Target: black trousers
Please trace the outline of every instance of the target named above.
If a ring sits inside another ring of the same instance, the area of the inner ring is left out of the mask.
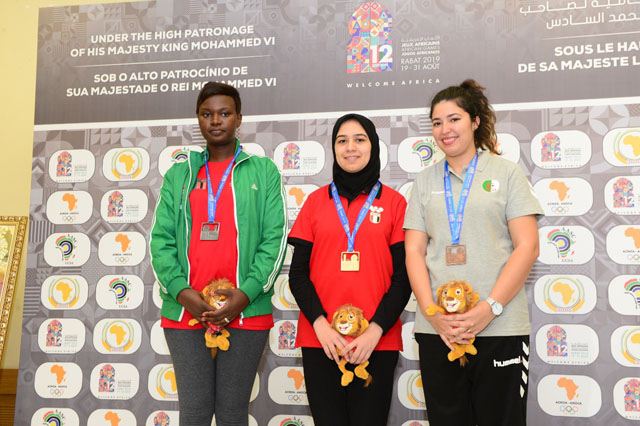
[[[466,355],[469,363],[461,368],[458,361],[450,362],[447,357],[449,349],[438,335],[416,333],[415,337],[419,345],[420,365],[428,419],[431,426],[525,426],[528,382],[529,336],[477,337],[474,344],[478,351],[477,355]]]
[[[364,387],[364,380],[357,377],[346,387],[341,386],[342,373],[335,362],[327,358],[322,348],[302,348],[302,355],[307,395],[315,426],[385,426],[387,422],[393,389],[395,367],[398,361],[399,351],[374,351],[371,356],[367,368],[373,379],[369,387]],[[347,363],[347,369],[353,371],[354,365]]]

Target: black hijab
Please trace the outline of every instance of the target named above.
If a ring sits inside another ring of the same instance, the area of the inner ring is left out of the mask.
[[[334,160],[333,167],[333,178],[339,194],[344,197],[350,202],[362,193],[368,193],[379,179],[380,173],[380,153],[379,138],[376,131],[375,126],[371,120],[359,114],[351,113],[339,118],[334,125],[332,133],[332,151]],[[354,173],[350,173],[342,169],[336,160],[335,143],[338,132],[343,123],[351,120],[355,120],[363,127],[371,143],[371,154],[368,164],[361,170]]]

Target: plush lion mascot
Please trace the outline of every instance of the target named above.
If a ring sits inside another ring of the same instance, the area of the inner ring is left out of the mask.
[[[429,316],[433,316],[436,312],[440,312],[444,314],[452,314],[456,313],[461,314],[466,312],[475,306],[479,299],[478,293],[472,289],[471,285],[464,281],[451,281],[440,286],[436,291],[437,301],[437,306],[432,305],[427,308],[426,313]],[[454,349],[448,353],[448,358],[451,362],[459,358],[460,365],[465,366],[468,361],[465,354],[468,353],[472,355],[477,354],[477,350],[473,344],[475,338],[471,338],[469,344],[463,345],[453,343]]]
[[[362,310],[349,304],[345,304],[338,308],[334,314],[331,325],[338,332],[348,338],[355,338],[364,332],[369,324],[364,315]],[[365,380],[365,387],[369,386],[372,380],[372,376],[366,371],[369,361],[359,364],[352,372],[346,369],[346,360],[342,357],[339,363],[339,368],[342,372],[341,385],[346,386],[352,382],[354,377],[354,372],[357,377]],[[339,349],[337,354],[341,355]]]
[[[226,303],[226,296],[215,294],[216,289],[232,289],[236,287],[226,278],[212,280],[201,292],[200,295],[205,302],[217,309],[222,308]],[[209,325],[205,334],[206,347],[211,348],[211,356],[213,360],[216,357],[218,348],[224,351],[228,350],[230,343],[228,339],[230,334],[224,327]],[[189,320],[189,325],[193,326],[199,323],[198,319]]]

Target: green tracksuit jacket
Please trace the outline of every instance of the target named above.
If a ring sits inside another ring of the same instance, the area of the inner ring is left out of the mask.
[[[271,314],[272,310],[271,298],[274,283],[281,269],[286,250],[287,224],[286,198],[280,173],[271,159],[252,155],[242,151],[237,158],[231,180],[237,231],[238,263],[236,271],[238,287],[248,296],[250,302],[243,312],[243,317]],[[191,151],[188,161],[174,165],[166,173],[155,211],[149,243],[152,267],[161,290],[162,303],[161,316],[176,321],[180,321],[185,310],[177,301],[178,293],[189,286],[190,266],[188,255],[192,224],[189,195],[195,184],[198,172],[205,163],[204,152],[199,153]],[[211,260],[215,261],[215,253],[211,253]]]

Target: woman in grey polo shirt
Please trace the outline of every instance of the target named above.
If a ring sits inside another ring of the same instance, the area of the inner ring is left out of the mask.
[[[538,255],[537,216],[542,210],[525,175],[519,166],[499,156],[494,125],[496,117],[480,85],[472,79],[440,91],[431,102],[433,135],[446,160],[424,170],[416,176],[404,221],[406,262],[412,289],[419,303],[415,326],[428,416],[431,426],[468,426],[525,425],[530,324],[524,283]],[[480,302],[466,314],[425,316],[426,309],[436,301],[435,290],[441,285],[452,280],[466,280],[480,294]],[[447,358],[453,343],[467,343],[473,337],[479,354],[467,357],[469,361],[465,368]]]

